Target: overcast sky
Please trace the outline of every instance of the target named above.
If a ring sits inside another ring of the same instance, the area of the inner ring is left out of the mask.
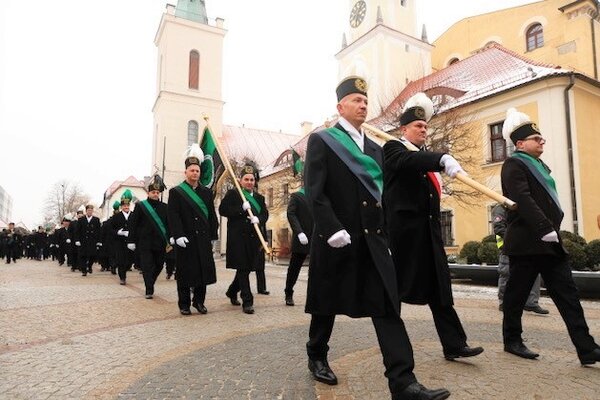
[[[0,0],[0,184],[13,198],[12,220],[33,228],[43,220],[43,202],[52,184],[63,179],[80,183],[96,205],[100,205],[103,193],[112,182],[132,175],[139,179],[151,173],[152,111],[156,87],[156,50],[153,40],[167,0],[107,0],[91,2],[78,0],[49,1],[45,0]],[[340,49],[342,33],[348,30],[349,0],[206,0],[209,19],[223,17],[227,31],[224,44],[223,97],[225,124],[298,133],[301,121],[320,123],[335,112],[334,88],[337,83],[337,64],[334,56]],[[418,0],[419,24],[426,23],[430,42],[434,40],[452,24],[467,16],[532,2],[525,0],[457,0],[450,2],[435,0]]]

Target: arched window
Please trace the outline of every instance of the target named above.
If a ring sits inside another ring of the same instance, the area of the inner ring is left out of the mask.
[[[537,23],[529,28],[526,33],[527,47],[527,51],[531,51],[544,46],[544,42],[543,35],[543,28],[541,24]]]
[[[459,59],[455,57],[450,60],[449,61],[447,65],[449,66],[458,62],[459,60]]]
[[[198,143],[198,124],[196,121],[190,120],[188,123],[188,146],[192,145],[194,143]]]
[[[189,89],[199,89],[199,67],[200,59],[199,54],[196,50],[192,50],[189,54]]]

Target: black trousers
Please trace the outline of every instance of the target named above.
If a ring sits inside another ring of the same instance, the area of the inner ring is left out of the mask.
[[[290,262],[288,267],[286,281],[286,285],[284,290],[286,295],[293,295],[294,290],[293,289],[296,283],[303,263],[307,257],[307,253],[294,253],[294,251],[291,255]]]
[[[453,306],[454,305],[443,306],[435,302],[431,302],[429,305],[443,350],[445,353],[460,349],[467,345],[467,337],[460,320]]]
[[[165,257],[165,253],[164,249],[157,250],[147,249],[140,249],[139,252],[140,261],[145,285],[145,294],[150,295],[154,294],[154,285],[163,268]]]
[[[180,278],[177,281],[178,303],[179,309],[182,310],[186,309],[189,310],[192,304],[196,304],[203,305],[205,300],[206,294],[206,285],[200,285],[192,288],[189,286],[182,283]],[[193,299],[191,296],[191,292],[193,292]]]
[[[232,297],[237,296],[237,293],[240,292],[240,296],[242,300],[242,305],[245,306],[253,305],[253,296],[250,287],[249,277],[250,271],[246,270],[236,270],[236,274],[234,278],[227,291],[227,296]]]
[[[260,251],[257,257],[256,267],[257,291],[258,293],[267,291],[266,283],[265,268],[265,259],[264,252]]]
[[[371,317],[378,340],[385,368],[385,375],[388,380],[389,389],[392,394],[398,393],[417,380],[413,373],[414,365],[413,350],[402,319],[392,311],[386,317]],[[307,353],[309,358],[315,360],[326,360],[329,348],[328,344],[334,324],[335,315],[316,315],[312,314],[309,332],[309,340],[307,344]]]
[[[82,255],[80,254],[78,258],[79,266],[79,268],[82,273],[86,273],[92,269],[92,266],[94,262],[94,256]]]
[[[168,275],[173,275],[175,272],[175,268],[176,262],[175,258],[170,256],[166,256],[166,261],[165,259],[166,267],[166,271]],[[176,250],[172,250],[173,253]]]
[[[7,246],[6,251],[6,259],[7,259],[6,263],[10,264],[11,260],[14,262],[16,262],[17,250],[12,246]]]
[[[579,355],[593,351],[597,346],[589,331],[576,287],[570,270],[565,259],[544,255],[535,255],[531,256],[510,256],[510,274],[504,298],[503,339],[505,343],[521,342],[523,309],[533,284],[538,274],[541,274],[544,284],[566,325],[571,339]]]

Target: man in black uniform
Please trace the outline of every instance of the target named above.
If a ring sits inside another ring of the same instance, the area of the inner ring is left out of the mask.
[[[435,173],[443,170],[452,178],[459,172],[464,172],[457,161],[448,154],[426,151],[427,123],[433,112],[433,103],[424,93],[418,93],[407,101],[400,120],[403,140],[389,140],[384,146],[384,205],[392,255],[397,272],[400,301],[412,304],[428,304],[431,310],[438,335],[441,342],[445,359],[452,360],[458,358],[475,356],[483,352],[483,348],[477,347],[472,348],[467,345],[467,338],[459,318],[454,308],[449,268],[441,234],[440,211],[441,187],[440,181]]]
[[[121,197],[121,212],[114,215],[111,219],[111,230],[113,239],[113,243],[115,251],[115,262],[120,280],[120,285],[125,285],[127,272],[131,267],[134,255],[127,247],[127,241],[130,229],[130,205],[134,195],[127,188]]]
[[[501,179],[503,194],[518,204],[517,210],[508,210],[506,234],[504,240],[504,253],[508,255],[510,272],[504,296],[503,338],[505,351],[524,358],[534,359],[540,356],[527,348],[522,341],[522,325],[521,320],[525,304],[537,275],[541,275],[549,294],[559,311],[565,323],[581,364],[586,365],[600,361],[600,349],[590,334],[571,271],[567,263],[567,255],[558,234],[563,216],[554,179],[550,175],[550,169],[540,158],[544,150],[545,140],[535,124],[531,122],[528,116],[511,107],[508,111],[503,127],[503,134],[506,140],[510,140],[514,143],[516,150],[513,155],[505,160],[501,173]]]
[[[164,191],[165,187],[160,176],[155,175],[148,187],[148,199],[138,203],[131,216],[130,231],[127,247],[132,251],[138,251],[145,285],[145,299],[153,299],[154,285],[163,268],[166,251],[173,251],[172,247],[168,242],[169,234],[167,222],[167,205],[159,200],[160,194]]]
[[[312,237],[306,311],[312,315],[307,346],[308,368],[316,380],[332,385],[337,384],[337,378],[327,362],[328,346],[336,315],[341,314],[354,318],[371,317],[383,357],[389,387],[393,400],[415,399],[446,399],[450,394],[446,389],[430,390],[419,384],[413,373],[414,364],[412,348],[404,324],[399,315],[399,302],[395,269],[388,249],[381,200],[383,183],[382,172],[382,152],[380,147],[364,135],[360,128],[367,115],[367,84],[361,77],[347,77],[336,88],[340,118],[335,126],[313,134],[309,138],[306,154],[305,175],[305,188],[315,223]]]
[[[78,258],[78,248],[75,244],[75,238],[77,227],[78,220],[82,217],[85,209],[82,205],[77,211],[74,219],[72,219],[67,230],[67,239],[66,241],[68,245],[67,250],[67,265],[71,267],[72,272],[76,271],[79,267]]]
[[[202,151],[195,142],[188,151],[188,156],[185,161],[185,181],[169,190],[168,213],[168,219],[169,229],[176,245],[176,274],[178,297],[178,306],[182,315],[191,315],[190,305],[196,308],[200,314],[206,314],[208,310],[205,306],[206,286],[216,282],[216,269],[212,249],[212,240],[217,240],[218,223],[214,207],[214,201],[212,191],[200,184],[200,165],[204,158]],[[193,298],[190,298],[190,291],[193,287]]]
[[[11,259],[15,264],[18,257],[20,249],[20,243],[21,239],[19,234],[16,233],[15,229],[15,225],[12,221],[8,224],[8,228],[5,233],[5,242],[6,263],[10,265]]]
[[[85,211],[86,215],[78,219],[75,234],[75,244],[78,250],[78,260],[82,276],[86,276],[88,273],[92,273],[92,265],[95,260],[97,251],[97,247],[101,245],[100,239],[101,231],[101,225],[98,217],[93,216],[94,206],[89,204],[85,206]]]
[[[301,268],[310,250],[310,237],[312,233],[313,225],[313,217],[305,193],[304,186],[297,192],[291,194],[287,210],[287,215],[288,221],[292,229],[293,235],[290,261],[287,272],[285,291],[285,301],[287,306],[294,306],[293,293],[294,286],[297,281]]]
[[[250,272],[256,269],[257,264],[262,261],[258,257],[264,257],[260,240],[253,225],[258,224],[265,224],[268,218],[268,211],[263,196],[254,191],[256,170],[252,165],[247,165],[242,168],[239,181],[246,200],[242,201],[237,189],[230,189],[225,195],[219,207],[220,215],[227,218],[227,234],[226,267],[236,270],[236,274],[226,293],[233,305],[239,305],[237,298],[237,292],[241,293],[243,313],[254,314],[253,301],[253,296],[250,288],[249,277]],[[246,211],[252,209],[253,216],[251,219]]]
[[[66,249],[68,245],[67,241],[67,232],[70,222],[68,216],[64,216],[62,220],[60,228],[55,231],[54,236],[55,252],[57,260],[60,266],[64,265],[65,259]]]

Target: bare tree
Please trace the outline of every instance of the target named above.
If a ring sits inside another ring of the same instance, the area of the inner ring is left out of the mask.
[[[62,180],[55,183],[47,194],[44,205],[44,216],[46,221],[57,224],[60,222],[67,213],[75,213],[81,205],[89,203],[90,199],[89,195],[83,192],[83,190],[78,182],[73,182],[66,180]]]

